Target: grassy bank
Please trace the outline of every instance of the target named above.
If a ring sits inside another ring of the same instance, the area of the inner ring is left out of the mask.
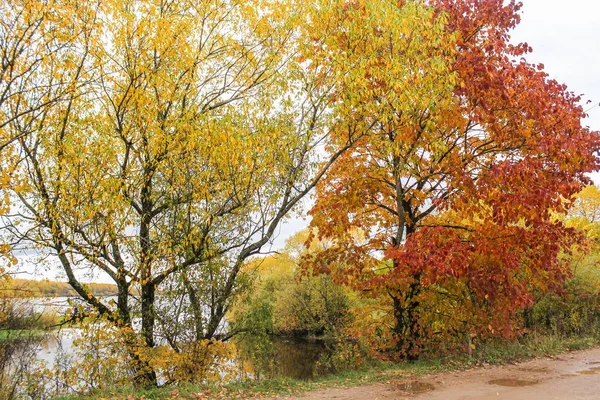
[[[27,330],[17,330],[19,329],[14,330],[10,329],[8,330],[4,330],[0,329],[0,342],[10,339],[20,339],[34,337],[40,337],[44,336],[47,332],[43,330],[39,329]]]
[[[212,387],[192,385],[171,386],[162,388],[139,390],[129,387],[118,388],[83,397],[71,396],[58,398],[62,400],[87,399],[117,399],[130,400],[137,399],[160,400],[242,399],[251,398],[277,397],[304,392],[321,388],[357,386],[396,379],[416,377],[432,373],[453,370],[458,370],[488,364],[499,364],[520,361],[536,357],[554,355],[567,351],[585,349],[600,345],[600,337],[561,338],[554,336],[542,336],[532,335],[515,342],[505,342],[487,343],[474,350],[472,355],[455,355],[439,358],[424,359],[415,362],[395,363],[376,362],[356,370],[348,370],[321,377],[311,381],[302,381],[286,378],[272,379],[259,382],[244,382]]]

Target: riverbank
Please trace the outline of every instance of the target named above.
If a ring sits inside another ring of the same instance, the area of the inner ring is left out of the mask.
[[[47,334],[47,331],[40,329],[22,330],[16,329],[18,330],[0,330],[0,342],[7,340],[28,338],[35,337],[37,338],[42,337]]]
[[[378,362],[356,370],[346,370],[309,381],[289,379],[276,379],[259,382],[250,382],[236,383],[223,386],[203,387],[192,385],[172,386],[146,390],[138,390],[129,387],[100,392],[84,397],[60,397],[64,400],[109,398],[114,399],[194,400],[209,399],[249,399],[280,398],[323,389],[357,387],[382,382],[410,381],[426,375],[452,371],[468,370],[473,368],[512,363],[539,357],[552,356],[569,351],[587,349],[600,345],[600,337],[562,338],[550,336],[536,336],[532,335],[517,342],[488,343],[474,350],[471,356],[465,355],[456,355],[440,358],[425,359],[409,363],[388,363]]]

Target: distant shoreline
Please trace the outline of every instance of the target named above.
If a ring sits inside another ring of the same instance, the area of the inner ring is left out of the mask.
[[[68,283],[48,280],[32,280],[26,279],[14,278],[0,284],[0,297],[34,297],[41,298],[64,297],[80,297],[70,286]],[[112,284],[98,283],[90,283],[86,285],[95,296],[116,296],[118,292],[116,285]]]

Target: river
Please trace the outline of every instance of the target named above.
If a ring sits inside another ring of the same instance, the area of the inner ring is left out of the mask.
[[[260,338],[248,337],[235,341],[242,359],[249,361],[258,375],[271,378],[280,377],[285,377],[304,380],[312,379],[321,374],[325,373],[330,369],[322,363],[333,353],[333,342],[320,339],[312,339],[274,336],[276,337]],[[50,366],[55,363],[58,355],[70,357],[74,352],[73,342],[81,332],[75,328],[61,328],[60,330],[51,332],[41,341],[37,355],[38,360],[44,361]],[[63,316],[74,304],[78,304],[78,299],[63,297],[41,298],[27,299],[28,307],[30,306],[35,313],[52,313]],[[262,351],[256,351],[256,340],[261,340],[260,347]]]

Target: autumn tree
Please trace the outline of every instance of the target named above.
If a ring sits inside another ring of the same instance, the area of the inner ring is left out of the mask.
[[[596,185],[589,185],[584,188],[573,197],[573,204],[566,215],[556,215],[566,226],[574,228],[583,239],[574,245],[563,257],[569,264],[571,274],[559,290],[544,292],[538,292],[534,294],[534,303],[523,310],[523,325],[529,331],[565,336],[579,336],[593,334],[600,319],[600,271],[598,267],[600,256],[598,241],[600,226],[597,219],[600,211],[600,192]]]
[[[318,186],[311,224],[317,237],[332,239],[334,246],[305,260],[307,264],[318,267],[368,293],[389,297],[393,326],[388,346],[404,356],[417,357],[422,338],[445,331],[452,318],[472,319],[477,326],[465,327],[510,335],[515,311],[532,302],[532,288],[545,289],[561,286],[570,271],[558,256],[577,237],[551,214],[566,212],[570,197],[589,181],[585,174],[598,168],[599,135],[580,125],[585,115],[577,96],[543,73],[543,65],[532,65],[523,58],[531,50],[527,44],[511,45],[508,32],[519,22],[519,4],[499,0],[375,2],[371,1],[334,2],[330,11],[337,17],[318,30],[328,46],[315,50],[330,60],[333,68],[339,68],[344,89],[339,95],[347,111],[337,117],[350,124],[360,119],[371,131],[345,153]],[[364,240],[353,240],[356,229],[364,233]],[[445,324],[434,323],[435,316],[446,315]]]
[[[600,220],[600,190],[597,186],[592,184],[582,189],[574,198],[574,203],[570,210],[566,219],[566,224],[585,232],[588,239],[597,242],[600,238],[599,224]]]
[[[10,205],[7,188],[19,188],[21,180],[13,175],[19,159],[18,153],[15,149],[16,142],[28,133],[22,130],[14,129],[14,124],[19,123],[24,124],[42,115],[44,109],[67,96],[76,78],[72,73],[75,69],[62,69],[65,55],[71,52],[72,48],[67,41],[56,41],[57,36],[73,37],[81,33],[62,26],[62,20],[72,18],[67,9],[55,7],[60,3],[51,1],[23,0],[0,1],[0,192],[0,214],[8,213]],[[16,262],[10,254],[10,247],[5,243],[0,243],[0,257],[7,257],[3,261]],[[69,61],[74,67],[83,60],[73,53]]]
[[[567,284],[567,289],[579,289],[586,294],[591,293],[596,294],[600,293],[600,275],[598,269],[598,260],[600,256],[600,219],[600,189],[594,183],[584,188],[574,196],[572,206],[569,210],[568,214],[560,217],[564,222],[566,226],[574,228],[584,237],[583,241],[574,246],[569,255],[573,275],[571,279]]]
[[[23,184],[8,192],[18,204],[3,219],[2,231],[12,246],[34,245],[56,257],[72,288],[106,321],[121,331],[138,384],[157,384],[156,372],[147,354],[167,342],[176,353],[192,341],[219,338],[224,317],[240,287],[240,271],[247,259],[263,250],[287,215],[311,189],[333,162],[360,136],[360,132],[348,132],[345,140],[330,141],[327,136],[332,104],[331,86],[323,83],[329,75],[306,68],[297,39],[302,15],[284,1],[181,1],[156,3],[148,0],[112,1],[96,2],[58,2],[54,5],[68,34],[53,38],[71,49],[61,56],[60,74],[76,77],[66,96],[25,117],[15,117],[9,127],[19,161],[14,173]],[[157,320],[165,320],[170,308],[157,297],[157,292],[174,288],[187,299],[185,316],[194,320],[191,334],[173,335],[173,329],[156,330]],[[93,294],[80,279],[89,270],[103,272],[118,286],[117,304],[111,304]],[[135,333],[133,316],[137,309],[141,315],[141,332]],[[324,145],[331,151],[325,156],[320,149]]]

